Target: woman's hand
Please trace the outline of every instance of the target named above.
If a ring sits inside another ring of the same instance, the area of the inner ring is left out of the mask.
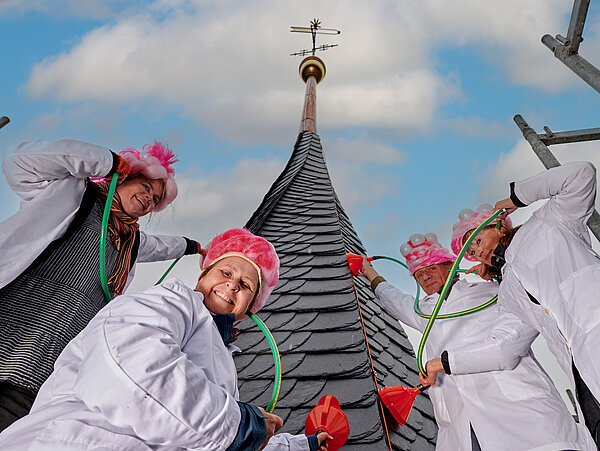
[[[328,449],[328,445],[326,441],[327,440],[331,440],[334,438],[325,432],[322,432],[316,435],[319,443],[319,446],[318,451],[325,451]]]
[[[440,371],[444,371],[443,364],[442,366],[441,358],[437,358],[428,361],[425,366],[427,374],[427,378],[423,377],[423,375],[419,372],[419,379],[420,383],[424,386],[435,386],[437,379],[437,373]]]
[[[509,197],[505,199],[497,202],[494,207],[494,212],[503,209],[507,210],[502,214],[497,217],[497,219],[501,220],[503,219],[510,214],[517,210],[518,207],[517,207]]]
[[[476,271],[478,275],[485,280],[491,281],[492,279],[492,268],[486,264],[482,263],[479,264],[470,268],[466,271],[466,274],[470,274]]]
[[[265,419],[267,430],[267,436],[260,449],[262,450],[266,446],[270,439],[274,434],[275,431],[279,429],[283,426],[283,422],[282,418],[274,414],[266,412],[263,408],[259,407],[258,408],[266,418]]]

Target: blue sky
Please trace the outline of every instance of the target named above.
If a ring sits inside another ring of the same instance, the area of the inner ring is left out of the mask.
[[[286,163],[297,135],[305,90],[296,70],[301,59],[288,54],[310,46],[309,37],[288,32],[291,25],[306,26],[311,18],[320,17],[324,27],[339,28],[343,34],[318,41],[340,46],[320,54],[327,66],[327,75],[318,88],[318,129],[336,191],[370,254],[399,255],[398,249],[412,233],[436,232],[446,244],[459,210],[506,197],[508,183],[543,170],[511,118],[520,112],[538,132],[547,124],[555,131],[597,127],[600,96],[559,62],[540,41],[542,34],[566,34],[573,1],[545,0],[482,2],[478,0],[267,1],[158,0],[132,3],[118,0],[0,0],[0,40],[3,44],[0,77],[0,114],[9,116],[12,122],[0,131],[0,153],[25,140],[73,138],[117,149],[139,147],[155,138],[169,143],[181,161],[176,165],[180,194],[172,209],[152,217],[145,228],[155,232],[188,235],[204,243],[223,228],[243,225]],[[590,6],[580,54],[600,67],[600,8],[594,0]],[[552,148],[561,162],[584,159],[600,164],[598,145],[587,143]],[[0,221],[15,211],[19,203],[2,179],[0,183]],[[139,276],[135,288],[142,288],[162,270],[160,265]],[[192,281],[197,268],[193,261],[178,268],[180,276]],[[517,214],[517,224],[527,218],[529,210]],[[410,283],[399,276],[398,285]]]

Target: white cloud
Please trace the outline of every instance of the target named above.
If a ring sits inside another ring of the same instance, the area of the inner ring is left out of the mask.
[[[169,8],[162,2],[140,14],[127,13],[119,17],[115,23],[98,28],[88,33],[69,51],[47,58],[34,66],[26,90],[31,98],[51,97],[66,103],[92,99],[118,103],[134,101],[150,97],[183,107],[187,113],[212,126],[218,134],[232,140],[264,139],[264,136],[297,123],[302,100],[302,84],[296,74],[299,59],[287,56],[293,49],[309,47],[309,36],[289,33],[287,24],[297,24],[298,17],[305,17],[306,5],[264,1],[239,4],[233,9],[228,3],[196,2],[180,2]],[[398,18],[391,18],[382,4],[367,5],[357,1],[351,4],[336,2],[326,6],[313,0],[314,9],[337,19],[335,23],[324,21],[324,26],[344,26],[338,41],[328,38],[320,42],[339,42],[341,46],[327,52],[330,86],[319,93],[320,128],[368,125],[387,128],[427,128],[440,105],[457,95],[454,82],[434,72],[430,66],[428,54],[414,46],[396,45],[409,39],[409,27],[397,27]],[[409,18],[402,16],[399,23],[410,24]]]
[[[68,51],[45,59],[33,67],[26,91],[34,99],[49,97],[65,103],[93,100],[123,104],[155,99],[167,105],[175,105],[213,130],[218,136],[234,142],[269,141],[282,144],[289,135],[290,128],[298,124],[302,101],[302,85],[296,74],[299,59],[286,56],[293,51],[310,47],[309,36],[289,32],[288,25],[302,25],[307,11],[322,19],[324,27],[342,28],[342,35],[320,37],[318,43],[340,43],[338,47],[321,54],[328,64],[328,74],[319,89],[318,126],[320,131],[352,127],[370,127],[398,133],[431,129],[441,107],[461,96],[460,83],[453,75],[443,75],[436,67],[437,51],[466,46],[495,64],[499,75],[508,77],[513,83],[553,90],[574,86],[582,89],[581,83],[539,42],[543,33],[565,33],[570,5],[562,0],[483,2],[478,0],[371,2],[355,0],[289,2],[262,0],[240,3],[192,0],[165,1],[157,0],[139,9],[127,9],[118,14],[115,21],[90,31]],[[585,52],[600,50],[597,28],[591,24],[586,31]],[[92,5],[111,7],[119,2],[95,0]],[[45,8],[54,1],[23,2]],[[495,124],[489,124],[488,132],[495,132]]]
[[[402,163],[406,161],[408,157],[405,151],[399,150],[388,144],[369,139],[364,138],[351,139],[339,138],[327,143],[327,147],[326,154],[336,159],[360,163],[369,163],[385,165]]]
[[[243,226],[258,206],[270,187],[284,167],[285,162],[273,160],[265,161],[246,159],[238,161],[234,168],[219,168],[209,173],[192,174],[186,173],[177,176],[179,194],[172,207],[168,207],[165,211],[153,215],[143,227],[153,233],[181,234],[204,243],[216,234],[226,229]]]
[[[366,205],[376,204],[381,200],[385,198],[390,198],[398,195],[397,181],[391,177],[376,170],[371,170],[363,165],[358,165],[354,163],[332,158],[327,161],[328,167],[334,188],[346,212],[352,217],[358,209]]]
[[[491,166],[488,171],[481,176],[479,196],[482,202],[493,204],[497,201],[509,196],[509,182],[514,181],[519,181],[544,171],[545,168],[534,153],[527,141],[521,140],[506,154],[502,154],[496,163]],[[583,142],[550,146],[551,151],[561,164],[577,161],[590,161],[598,168],[600,168],[600,148],[597,142]],[[522,224],[542,205],[539,201],[527,207],[519,209],[511,215],[514,224]],[[595,207],[598,209],[598,199]],[[595,240],[593,246],[597,246]]]
[[[500,2],[483,2],[476,0],[458,0],[450,2],[442,0],[431,0],[419,3],[423,18],[427,18],[427,30],[436,29],[429,38],[435,45],[445,41],[446,46],[471,46],[478,49],[516,84],[536,87],[551,91],[557,91],[566,87],[582,88],[570,70],[565,68],[541,42],[541,37],[545,34],[559,34],[566,35],[572,3],[561,0],[507,0]],[[600,50],[600,41],[596,32],[588,26],[585,32],[586,52],[590,54],[598,54]]]

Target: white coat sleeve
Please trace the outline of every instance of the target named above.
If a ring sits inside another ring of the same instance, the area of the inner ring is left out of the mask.
[[[414,310],[414,305],[415,297],[407,294],[387,282],[380,282],[375,289],[375,295],[381,302],[381,304],[388,314],[410,327],[418,330],[422,332],[426,326],[427,322],[424,318],[419,317]]]
[[[81,335],[83,360],[79,370],[74,392],[89,408],[101,411],[110,424],[135,431],[135,435],[147,443],[172,449],[226,450],[235,437],[239,426],[241,414],[236,401],[225,389],[209,381],[202,366],[190,360],[182,350],[182,345],[195,333],[210,331],[214,324],[208,310],[194,309],[193,303],[203,301],[175,278],[139,294],[121,296],[112,301],[92,321]],[[212,343],[215,334],[208,333],[204,342],[208,353],[217,345]],[[211,355],[207,355],[207,365],[213,361]]]
[[[148,262],[161,261],[178,258],[184,255],[187,244],[186,240],[180,236],[152,235],[140,231],[140,243],[138,253],[137,262]]]
[[[576,162],[553,168],[520,182],[514,183],[514,193],[521,202],[527,205],[542,199],[550,199],[543,209],[551,209],[554,215],[569,221],[585,222],[590,217],[594,210],[597,183],[595,166],[588,162]]]
[[[307,437],[304,435],[293,435],[286,433],[280,433],[274,435],[269,441],[267,445],[263,450],[266,451],[307,451],[310,449]]]
[[[507,370],[515,368],[522,357],[529,353],[532,344],[539,332],[512,313],[504,309],[500,306],[500,313],[490,333],[482,342],[453,349],[448,349],[448,361],[451,373],[458,375],[500,370]]]
[[[113,166],[113,155],[108,148],[78,141],[70,140],[48,141],[40,140],[22,143],[6,156],[3,161],[3,171],[8,183],[15,193],[25,200],[30,200],[55,180],[71,177],[82,179],[89,177],[103,177],[109,174]]]

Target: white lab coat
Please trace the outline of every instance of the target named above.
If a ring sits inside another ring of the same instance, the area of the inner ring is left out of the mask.
[[[574,385],[571,362],[575,364],[582,378],[597,400],[600,400],[600,360],[597,355],[600,344],[600,257],[592,249],[586,222],[593,212],[596,193],[596,170],[590,162],[579,162],[557,167],[515,184],[514,191],[519,200],[528,205],[538,200],[549,199],[515,234],[505,254],[506,263],[502,270],[503,280],[500,286],[499,297],[503,307],[514,313],[543,335],[562,368]],[[534,304],[529,298],[528,291],[541,305]]]
[[[451,375],[439,372],[436,385],[429,389],[439,430],[436,450],[472,451],[470,428],[471,424],[483,450],[499,451],[576,449],[587,450],[595,449],[586,430],[577,426],[549,377],[539,365],[529,347],[538,333],[510,314],[499,315],[499,305],[495,304],[479,312],[459,318],[436,320],[425,345],[428,358],[438,358],[444,350],[448,350]],[[456,281],[439,314],[456,312],[475,307],[489,300],[496,295],[499,286],[494,282],[473,283],[463,280]],[[414,297],[404,293],[385,281],[377,286],[375,293],[387,312],[405,324],[423,332],[428,320],[417,315],[413,310]],[[461,374],[461,366],[470,359],[465,355],[465,360],[452,360],[452,350],[486,339],[493,326],[499,322],[514,332],[511,340],[499,342],[489,349],[489,354],[478,360],[479,368],[475,371],[486,371],[476,374]],[[419,304],[422,311],[427,314],[431,313],[439,295],[433,294],[422,299]]]
[[[73,140],[23,142],[3,159],[3,171],[10,187],[20,198],[20,209],[0,224],[0,288],[4,287],[25,270],[47,247],[51,242],[63,236],[79,208],[84,194],[88,177],[102,177],[108,174],[113,164],[113,156],[108,148]],[[137,261],[146,262],[165,260],[183,256],[186,246],[185,238],[173,236],[154,236],[140,232],[140,242]],[[129,274],[127,284],[132,281],[135,271],[135,264]]]
[[[203,296],[174,278],[139,294],[119,296],[102,309],[83,331],[70,342],[56,362],[54,372],[41,388],[30,414],[16,422],[0,434],[0,450],[86,450],[95,447],[113,450],[226,450],[237,434],[240,420],[236,370],[231,353],[239,348],[224,344],[210,313],[203,303]],[[302,435],[276,434],[265,449],[298,451],[309,449],[307,437]]]

